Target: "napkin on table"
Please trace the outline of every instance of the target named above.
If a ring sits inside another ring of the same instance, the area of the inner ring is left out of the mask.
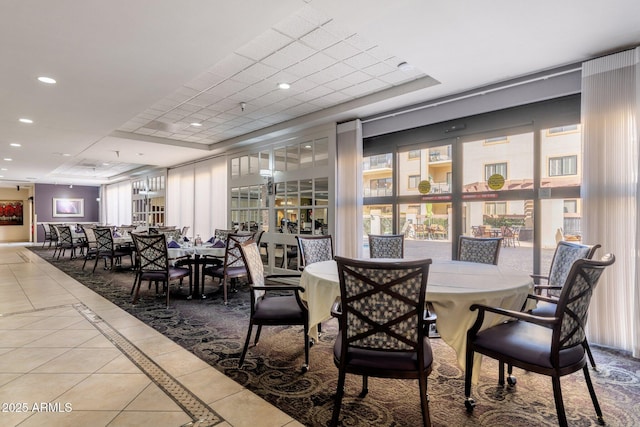
[[[169,242],[167,246],[169,247],[167,248],[179,248],[181,247],[180,244],[173,240]]]
[[[226,243],[223,241],[219,239],[215,239],[212,246],[214,248],[224,248],[226,247]]]

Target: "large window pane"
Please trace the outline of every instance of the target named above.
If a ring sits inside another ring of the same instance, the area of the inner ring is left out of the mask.
[[[393,195],[393,156],[390,152],[386,154],[376,155],[364,158],[363,163],[363,185],[364,197],[381,197]]]

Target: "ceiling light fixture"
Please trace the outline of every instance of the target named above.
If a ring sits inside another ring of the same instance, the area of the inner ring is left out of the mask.
[[[278,83],[278,85],[277,85],[279,89],[286,90],[290,88],[291,86],[290,84],[285,82],[280,82],[282,83]]]
[[[66,157],[70,157],[72,155],[68,153],[62,153],[62,156]]]
[[[10,158],[5,158],[2,160],[7,161],[11,161],[14,159]]]
[[[414,67],[405,61],[402,62],[397,65],[397,67],[398,69],[404,72],[411,71],[413,68]]]
[[[201,127],[202,125],[203,124],[198,122],[194,122],[189,124],[192,126],[197,127]]]
[[[19,118],[19,121],[23,123],[30,124],[34,123],[33,122],[33,120],[26,118]]]
[[[37,78],[40,82],[47,84],[56,84],[56,80],[50,77],[42,76],[41,76]]]
[[[242,102],[240,103],[241,111],[244,112],[246,107],[246,103],[244,102]]]
[[[21,147],[21,144],[17,143],[10,143],[10,146],[15,147]]]

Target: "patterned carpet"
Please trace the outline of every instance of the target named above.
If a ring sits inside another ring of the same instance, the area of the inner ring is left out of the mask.
[[[334,365],[331,352],[336,330],[335,320],[324,324],[321,339],[311,348],[310,371],[305,374],[299,373],[304,357],[301,327],[264,327],[258,347],[250,347],[243,369],[237,369],[237,363],[246,333],[249,308],[248,290],[243,284],[237,293],[230,294],[229,306],[222,305],[222,296],[214,282],[208,280],[206,290],[208,298],[203,300],[186,300],[187,289],[172,288],[170,308],[165,307],[164,298],[143,287],[142,298],[136,306],[132,305],[129,293],[133,279],[133,273],[104,271],[99,267],[93,275],[89,267],[82,271],[82,260],[51,260],[52,251],[33,248],[40,256],[192,352],[200,358],[308,426],[327,426],[330,418],[337,379],[337,369]],[[433,339],[435,361],[429,384],[431,418],[434,426],[555,426],[557,421],[550,378],[514,369],[518,382],[515,387],[499,387],[497,383],[497,362],[487,358],[483,361],[480,383],[472,389],[477,406],[471,415],[464,408],[464,372],[456,365],[454,351],[439,339]],[[347,384],[341,417],[344,426],[416,426],[421,424],[417,381],[369,379],[369,395],[362,399],[358,397],[361,384],[361,377],[347,376]],[[599,372],[591,371],[606,423],[610,426],[640,426],[640,361],[622,353],[592,345]],[[581,370],[562,379],[563,395],[569,424],[573,426],[598,426]]]

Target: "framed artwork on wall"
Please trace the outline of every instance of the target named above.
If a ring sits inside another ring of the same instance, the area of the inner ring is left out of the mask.
[[[84,217],[84,199],[80,198],[53,198],[53,217]]]
[[[0,200],[0,225],[23,225],[23,201],[19,200]]]

